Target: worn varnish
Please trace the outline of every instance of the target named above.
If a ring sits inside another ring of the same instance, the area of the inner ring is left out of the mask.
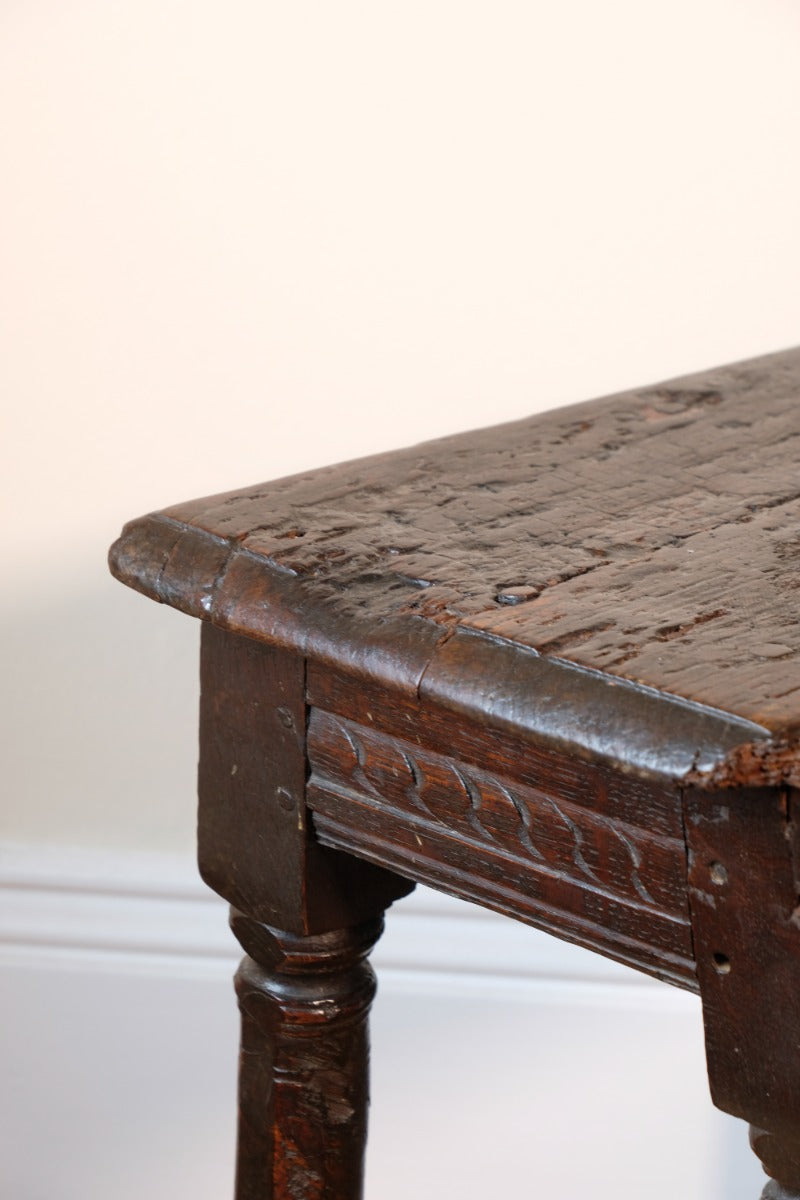
[[[394,673],[413,688],[435,657],[436,644],[456,627],[469,628],[733,714],[759,727],[741,740],[794,739],[798,720],[800,641],[797,594],[800,547],[800,431],[797,427],[800,352],[793,351],[557,412],[179,506],[130,527],[114,554],[115,569],[128,583],[226,627],[335,657],[347,650],[374,674]],[[735,764],[772,770],[769,756]],[[796,769],[781,749],[779,773]]]
[[[239,978],[243,1039],[238,1199],[357,1200],[365,1123],[365,1023],[371,985],[363,960],[386,906],[420,880],[544,928],[701,993],[713,1099],[752,1124],[752,1144],[771,1177],[763,1197],[800,1200],[800,944],[800,839],[800,349],[512,423],[180,505],[130,522],[111,552],[112,571],[126,584],[204,620],[199,839],[202,875],[236,907],[234,926],[248,955]]]

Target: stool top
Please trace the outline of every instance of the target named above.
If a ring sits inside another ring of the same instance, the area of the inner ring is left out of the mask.
[[[171,507],[128,524],[111,553],[111,569],[122,581],[158,600],[258,640],[289,646],[350,674],[499,725],[510,725],[633,770],[666,775],[708,787],[800,782],[800,348],[530,418]]]

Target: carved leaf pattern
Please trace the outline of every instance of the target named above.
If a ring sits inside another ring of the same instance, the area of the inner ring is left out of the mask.
[[[474,767],[331,714],[313,710],[309,746],[314,782],[322,787],[356,795],[363,802],[404,821],[448,831],[460,841],[486,847],[517,862],[525,859],[539,870],[567,878],[642,907],[683,916],[678,897],[682,892],[683,846],[677,839],[664,837],[577,806],[539,790],[494,776]]]

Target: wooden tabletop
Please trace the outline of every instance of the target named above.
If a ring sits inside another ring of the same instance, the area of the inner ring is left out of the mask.
[[[800,781],[800,352],[793,350],[510,423],[171,507],[129,524],[111,552],[112,571],[124,582],[159,600],[233,631],[292,648],[362,679],[576,750],[632,770],[718,787]]]

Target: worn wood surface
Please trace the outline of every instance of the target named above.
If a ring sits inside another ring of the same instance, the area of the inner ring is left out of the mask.
[[[713,1100],[719,1107],[752,1123],[751,1142],[768,1173],[778,1180],[763,1195],[792,1198],[800,1193],[800,964],[800,792],[792,788],[752,790],[728,789],[715,793],[691,789],[686,795],[686,822],[693,937],[702,998],[709,1078]]]
[[[330,1191],[310,1117],[342,1091],[335,1061],[352,1060],[355,1079],[364,1055],[337,1024],[317,1042],[326,1067],[307,1073],[309,997],[346,1008],[351,966],[327,967],[322,937],[352,956],[363,926],[418,879],[495,908],[702,993],[712,1093],[719,1106],[752,1122],[754,1147],[772,1178],[763,1195],[778,1200],[800,1198],[799,835],[800,777],[800,354],[800,349],[517,422],[182,505],[133,521],[111,551],[112,571],[131,587],[204,619],[199,856],[205,879],[241,911],[236,930],[252,959],[239,978],[244,1017],[243,1138],[238,1200],[273,1195],[255,1180],[281,1180],[279,1195],[350,1200],[359,1153],[342,1152],[341,1192]]]
[[[469,629],[562,660],[730,714],[742,722],[737,734],[710,757],[684,737],[688,775],[694,750],[714,785],[797,780],[795,742],[800,716],[798,584],[800,553],[800,431],[797,420],[800,351],[792,351],[514,423],[182,505],[131,525],[112,555],[113,568],[130,585],[228,628],[300,648],[413,692],[424,678],[435,685],[437,648],[456,630]],[[614,699],[610,692],[608,729],[614,728]],[[675,774],[675,754],[666,754],[665,768]],[[534,696],[527,723],[536,731]],[[665,753],[675,737],[666,727]]]
[[[684,837],[659,835],[648,828],[646,806],[636,824],[593,808],[591,790],[567,800],[546,788],[544,777],[535,788],[417,745],[316,709],[311,712],[308,749],[311,768],[308,797],[319,839],[474,901],[478,901],[685,986],[694,986],[694,967],[685,881],[686,863]],[[660,798],[667,822],[676,808],[675,794],[665,789]]]
[[[313,833],[306,802],[306,693],[304,660],[284,649],[259,644],[206,625],[202,637],[199,797],[199,863],[206,882],[233,904],[232,927],[247,954],[236,980],[242,1018],[236,1200],[360,1200],[367,1111],[367,1012],[376,984],[365,957],[381,930],[383,909],[414,886],[409,880],[320,844]]]
[[[800,794],[796,790],[726,790],[718,793],[690,792],[687,798],[687,840],[689,851],[689,881],[698,976],[702,991],[712,1097],[722,1108],[771,1131],[800,1130],[800,1006],[795,1001],[800,989]]]
[[[375,990],[374,974],[364,959],[382,930],[382,920],[374,920],[352,930],[334,931],[312,937],[288,934],[254,922],[234,910],[231,925],[247,953],[237,974],[236,985],[242,1019],[236,1200],[361,1200],[368,1099],[368,1055],[367,1016]]]
[[[382,912],[389,902],[411,891],[412,883],[368,864],[320,846],[311,830],[305,802],[306,751],[305,746],[306,712],[303,662],[286,651],[227,634],[206,625],[202,638],[198,848],[200,871],[209,886],[253,919],[298,933],[315,933],[349,926]]]
[[[551,742],[542,744],[511,723],[487,728],[465,674],[462,695],[470,700],[459,712],[441,705],[426,691],[412,698],[311,661],[307,673],[310,777],[307,794],[319,840],[449,892],[483,904],[689,988],[696,989],[685,880],[685,851],[680,792],[672,783],[614,769],[603,759],[588,759]],[[514,829],[505,820],[504,838],[494,821],[504,805],[518,803],[530,827],[520,817]],[[434,779],[438,821],[419,811]],[[530,844],[540,841],[549,861],[539,861],[524,841],[526,833]],[[479,804],[485,804],[486,831],[478,838]],[[646,903],[630,876],[631,869],[654,903]],[[507,696],[513,686],[508,672],[499,672]],[[354,738],[365,766],[359,766],[351,745]],[[413,769],[423,794],[414,800]],[[467,812],[465,782],[471,790],[473,809]]]

